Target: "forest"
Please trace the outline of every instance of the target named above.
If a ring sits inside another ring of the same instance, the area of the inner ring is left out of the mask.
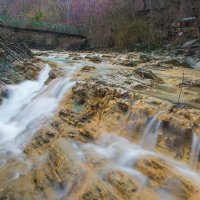
[[[87,35],[90,45],[91,46],[97,48],[108,48],[131,49],[136,44],[142,44],[146,46],[157,46],[169,43],[169,31],[173,22],[186,17],[196,17],[198,20],[200,2],[193,0],[121,0],[55,0],[0,0],[0,13],[3,14],[12,15],[32,20],[66,24],[83,27]]]

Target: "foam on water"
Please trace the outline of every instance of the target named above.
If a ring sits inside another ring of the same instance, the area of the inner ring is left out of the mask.
[[[196,170],[199,158],[200,152],[200,139],[195,132],[194,134],[193,132],[192,145],[192,146],[190,158],[190,167],[194,170]]]
[[[15,154],[20,154],[23,150],[26,144],[30,142],[34,135],[36,131],[50,119],[54,114],[59,103],[63,96],[74,84],[69,77],[56,79],[48,85],[45,84],[49,77],[50,68],[47,64],[39,75],[38,80],[34,81],[26,81],[17,85],[12,85],[8,86],[8,98],[5,98],[0,107],[0,154],[11,152]]]
[[[158,121],[158,117],[164,112],[160,112],[156,114],[150,121],[147,125],[147,127],[145,131],[144,132],[141,142],[141,146],[148,149],[153,150],[154,150],[157,143],[158,136],[160,125],[160,121]]]
[[[153,151],[145,149],[141,146],[133,143],[122,137],[111,135],[113,134],[106,134],[98,140],[96,144],[82,144],[77,146],[76,149],[79,153],[79,155],[81,151],[81,157],[87,158],[87,155],[91,153],[95,153],[95,155],[101,159],[107,159],[110,163],[110,168],[118,169],[127,173],[136,178],[141,184],[143,186],[147,185],[148,178],[139,172],[135,167],[138,161],[142,159],[150,158],[154,158],[161,161],[169,166],[174,170],[181,173],[186,179],[190,180],[196,184],[200,184],[200,176],[187,165],[187,164],[162,155]],[[87,159],[84,160],[87,162]]]
[[[141,172],[139,168],[138,162],[146,159],[152,158],[156,160],[172,170],[175,174],[180,173],[180,176],[186,180],[190,181],[198,186],[200,183],[200,176],[194,171],[185,163],[181,162],[147,149],[145,149],[140,145],[134,144],[133,142],[129,141],[123,137],[117,136],[110,133],[108,134],[104,134],[94,143],[86,143],[88,144],[72,141],[67,144],[72,147],[72,148],[77,157],[76,159],[75,156],[73,162],[77,161],[77,165],[81,163],[85,166],[93,166],[97,170],[95,175],[104,181],[107,181],[108,174],[113,171],[120,171],[133,177],[138,183],[139,188],[138,189],[137,194],[140,195],[145,187],[151,187],[150,178]],[[165,200],[176,200],[180,199],[179,196],[174,193],[174,184],[178,184],[175,190],[179,190],[183,183],[176,177],[173,179],[168,179],[162,183],[166,185],[166,189],[164,186],[156,189],[155,192],[158,196],[158,199]],[[64,187],[56,186],[56,193],[57,197],[66,197],[70,191],[69,192],[67,188],[71,189],[70,185],[74,185],[69,181]]]
[[[75,71],[71,71],[68,75],[68,77],[56,79],[52,81],[47,85],[45,84],[49,77],[50,68],[47,64],[36,81],[26,81],[17,85],[8,86],[8,98],[4,99],[0,107],[0,168],[7,167],[5,165],[10,157],[18,157],[18,160],[26,165],[22,170],[12,170],[13,174],[9,180],[12,181],[18,179],[21,174],[26,174],[31,167],[29,162],[24,161],[22,153],[25,147],[32,139],[39,128],[48,122],[50,118],[54,115],[59,104],[64,94],[75,84],[70,78]],[[70,143],[79,159],[79,162],[87,164],[91,161],[88,157],[95,156],[95,159],[106,160],[107,165],[104,169],[104,177],[111,170],[119,170],[134,177],[139,182],[141,187],[138,191],[139,193],[143,187],[148,186],[148,182],[149,178],[140,172],[137,167],[138,161],[148,158],[155,158],[165,163],[175,171],[179,172],[187,179],[191,180],[197,184],[200,184],[200,176],[192,169],[196,169],[200,148],[200,140],[195,133],[193,136],[193,140],[191,156],[190,167],[183,163],[162,155],[154,151],[157,142],[160,125],[158,118],[164,112],[159,112],[149,122],[139,145],[132,142],[124,138],[110,134],[105,134],[98,140],[94,143],[86,144],[75,142]],[[55,199],[61,199],[67,196],[70,183],[67,185],[56,185],[52,188],[55,190]],[[177,198],[168,191],[160,189],[157,192],[161,199],[166,200],[176,200]],[[131,119],[136,119],[137,115],[129,113]]]

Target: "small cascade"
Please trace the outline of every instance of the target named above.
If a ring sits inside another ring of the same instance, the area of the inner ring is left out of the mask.
[[[87,163],[91,161],[91,159],[95,159],[95,162],[99,162],[107,160],[106,164],[106,168],[103,170],[108,172],[113,169],[117,169],[126,173],[130,175],[138,180],[142,188],[148,185],[149,177],[142,173],[137,167],[138,161],[145,159],[152,158],[161,162],[165,163],[175,171],[179,172],[185,179],[192,180],[197,186],[200,182],[200,177],[195,171],[191,170],[188,166],[181,162],[160,154],[144,148],[131,142],[124,138],[110,134],[106,134],[99,139],[96,144],[82,144],[78,143],[76,147],[76,151],[80,156],[81,161],[83,156],[84,154],[84,161],[81,162]],[[171,199],[176,199],[171,192],[174,189],[169,187],[169,191],[161,190],[158,192],[160,197],[161,196],[171,197]]]
[[[173,200],[183,199],[181,193],[183,193],[184,199],[189,199],[189,193],[186,189],[191,189],[191,193],[193,192],[192,183],[196,185],[200,185],[200,175],[196,172],[200,150],[200,137],[194,133],[190,158],[190,166],[155,151],[162,123],[159,118],[164,112],[159,112],[147,122],[147,112],[139,109],[130,109],[122,123],[121,130],[128,134],[128,139],[120,135],[102,132],[96,140],[86,140],[82,142],[78,140],[66,137],[62,137],[56,138],[49,150],[40,158],[36,158],[33,165],[32,160],[26,160],[23,151],[35,136],[36,131],[48,123],[55,113],[63,96],[76,83],[70,79],[75,71],[73,68],[69,73],[67,77],[54,79],[50,83],[45,84],[49,77],[50,68],[48,64],[40,74],[38,80],[34,81],[26,81],[18,85],[12,86],[8,86],[8,98],[5,98],[0,107],[0,184],[7,181],[12,182],[29,173],[33,168],[35,179],[33,184],[39,188],[38,192],[45,197],[35,199],[75,199],[72,194],[81,193],[81,197],[86,191],[84,198],[94,199],[90,195],[90,186],[94,187],[94,192],[102,194],[105,192],[100,188],[106,189],[106,197],[110,198],[109,189],[118,192],[128,193],[130,188],[130,199],[143,199],[143,193],[147,195],[156,194],[154,199]],[[136,143],[141,135],[143,133],[140,144]],[[39,169],[42,162],[45,162],[41,168],[42,174]],[[51,194],[51,198],[46,197],[46,193]],[[40,181],[41,185],[42,190],[40,190]],[[43,183],[45,187],[43,191]]]
[[[21,154],[24,148],[31,140],[38,129],[42,126],[49,121],[49,120],[54,114],[59,103],[63,96],[74,84],[69,77],[63,78],[59,78],[52,81],[47,85],[45,83],[49,77],[50,68],[47,64],[46,66],[41,72],[37,81],[26,81],[19,84],[15,85],[8,86],[8,98],[5,98],[0,107],[0,155],[4,154],[7,152],[12,152],[12,154]]]
[[[150,121],[147,126],[146,130],[144,132],[143,136],[141,140],[141,146],[146,149],[153,150],[154,150],[157,143],[157,142],[159,131],[160,126],[161,122],[159,121],[158,120],[159,116],[164,112],[160,112],[156,114]]]
[[[122,120],[121,123],[121,128],[122,130],[126,130],[129,131],[130,127],[129,123],[130,121],[131,120],[135,118],[135,113],[132,112],[130,108],[132,107],[133,102],[129,102],[129,108],[125,116]]]
[[[122,126],[123,130],[125,130],[133,135],[138,132],[142,132],[144,131],[144,127],[143,124],[145,123],[146,119],[146,113],[140,110],[139,110],[135,112],[131,112],[133,111],[129,110],[124,121],[123,120]]]
[[[126,117],[124,124],[123,122],[124,126],[122,126],[123,128],[129,132],[134,132],[134,126],[135,128],[134,124],[135,125],[134,123],[136,119],[137,115],[135,114],[137,113],[131,112],[131,110],[129,110]]]
[[[199,136],[195,133],[193,133],[192,143],[192,147],[190,157],[190,167],[194,170],[196,170],[198,163],[198,161],[200,153],[200,137],[197,137]]]

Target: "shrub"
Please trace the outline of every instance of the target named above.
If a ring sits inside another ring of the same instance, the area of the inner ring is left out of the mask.
[[[150,21],[142,19],[134,19],[134,20],[121,26],[119,30],[116,33],[116,47],[122,49],[130,49],[137,43],[143,43],[145,46],[156,45],[154,44],[159,45],[162,41],[164,36],[162,32],[154,26],[154,24]]]
[[[39,10],[37,12],[36,10],[35,17],[34,15],[35,20],[39,22],[40,20],[41,22],[44,17],[44,15],[43,11]]]

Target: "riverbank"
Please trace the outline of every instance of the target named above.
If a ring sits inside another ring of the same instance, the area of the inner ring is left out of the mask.
[[[20,82],[27,79],[32,79],[36,78],[36,71],[41,69],[37,66],[33,66],[36,61],[31,51],[27,46],[23,45],[14,44],[7,41],[2,38],[0,38],[0,56],[1,58],[0,63],[1,75],[0,80],[2,85],[5,84],[19,83]],[[27,69],[28,64],[29,65],[29,69],[27,71]]]

